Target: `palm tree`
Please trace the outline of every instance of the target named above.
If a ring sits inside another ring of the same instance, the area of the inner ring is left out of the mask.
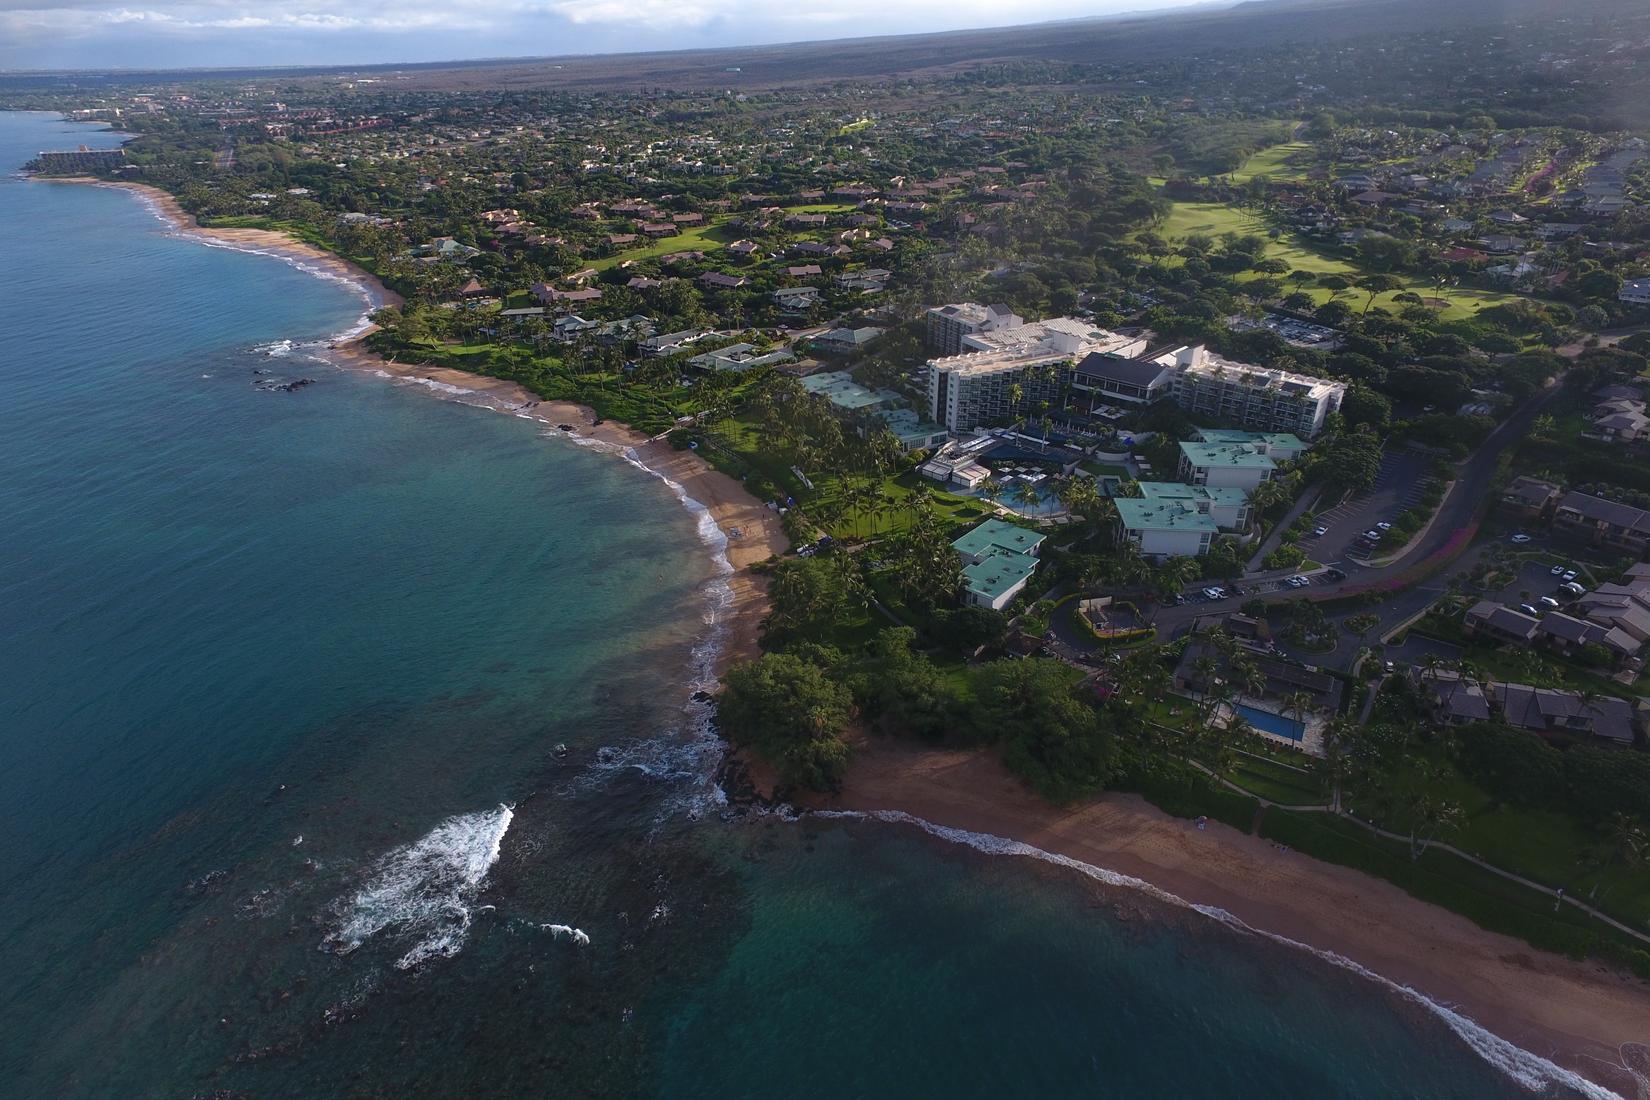
[[[988,478],[979,484],[978,490],[981,496],[993,502],[997,501],[1005,491],[1005,486],[993,478]]]
[[[1590,899],[1597,895],[1607,871],[1617,862],[1632,870],[1642,866],[1650,849],[1650,838],[1637,819],[1626,813],[1617,811],[1610,818],[1606,835],[1586,852],[1585,861],[1597,870],[1599,876],[1588,895]]]
[[[1029,482],[1021,482],[1015,489],[1015,498],[1017,502],[1029,509],[1034,509],[1041,504],[1041,499],[1036,486]]]

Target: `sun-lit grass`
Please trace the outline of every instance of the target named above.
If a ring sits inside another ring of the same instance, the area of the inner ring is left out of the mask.
[[[1252,156],[1239,168],[1227,176],[1235,182],[1245,182],[1262,175],[1278,180],[1297,180],[1306,178],[1312,144],[1305,141],[1294,141],[1273,146],[1258,152]]]
[[[1217,237],[1227,233],[1268,237],[1271,229],[1255,212],[1222,203],[1176,203],[1168,217],[1154,230],[1168,241],[1179,241],[1195,235]],[[1516,296],[1479,288],[1456,287],[1437,288],[1426,280],[1406,279],[1401,289],[1377,296],[1374,305],[1397,311],[1403,304],[1392,301],[1395,294],[1409,291],[1427,299],[1438,298],[1447,303],[1439,312],[1445,320],[1468,317],[1485,308],[1509,301]],[[1268,240],[1265,256],[1287,262],[1293,270],[1309,271],[1316,276],[1339,275],[1355,280],[1366,272],[1352,263],[1311,249],[1285,235]],[[1309,283],[1300,287],[1318,306],[1329,300],[1333,292]],[[1361,311],[1368,296],[1353,289],[1341,295],[1352,307]],[[1294,291],[1296,285],[1284,276],[1287,291]],[[1239,278],[1245,281],[1263,276],[1251,274]]]

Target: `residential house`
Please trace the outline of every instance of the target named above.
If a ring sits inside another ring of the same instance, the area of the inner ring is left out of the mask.
[[[1642,722],[1642,715],[1626,700],[1610,696],[1587,699],[1576,693],[1515,683],[1492,683],[1489,690],[1497,709],[1508,724],[1543,735],[1559,733],[1588,735],[1616,743],[1631,745]]]
[[[1618,293],[1618,300],[1624,303],[1638,305],[1650,304],[1650,278],[1637,278],[1624,281]]]
[[[1465,631],[1472,636],[1485,636],[1498,643],[1528,643],[1534,638],[1538,625],[1538,618],[1510,608],[1491,600],[1481,600],[1467,610],[1464,621]]]
[[[699,276],[698,281],[701,285],[711,289],[722,290],[734,289],[744,286],[747,281],[744,277],[728,275],[718,272],[705,272]]]
[[[1506,512],[1534,521],[1548,518],[1560,495],[1559,487],[1548,482],[1528,476],[1520,476],[1508,485],[1501,496],[1501,507]]]
[[[1490,717],[1489,701],[1478,682],[1456,670],[1439,668],[1430,670],[1413,667],[1410,672],[1418,691],[1435,718],[1450,725],[1463,725],[1486,720]]]
[[[1593,542],[1631,553],[1641,559],[1650,551],[1650,512],[1572,490],[1564,494],[1555,508],[1552,522],[1555,528],[1585,537]]]

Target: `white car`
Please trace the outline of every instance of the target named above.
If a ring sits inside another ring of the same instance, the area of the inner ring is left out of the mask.
[[[1384,532],[1390,530],[1393,526],[1390,522],[1380,521],[1375,526],[1379,530]]]
[[[1316,537],[1322,537],[1328,533],[1328,526],[1320,525],[1314,528],[1312,533]]]
[[[1576,570],[1571,569],[1566,571],[1562,574],[1562,579],[1566,582],[1573,582],[1577,579],[1578,575]]]
[[[1551,576],[1557,577],[1563,575],[1565,571],[1565,566],[1561,564],[1553,566],[1549,571]]]
[[[1518,533],[1511,536],[1511,541],[1516,544],[1523,544],[1531,541],[1531,536],[1523,533]]]
[[[1539,600],[1540,604],[1549,609],[1557,609],[1560,605],[1558,600],[1550,596],[1542,596]]]

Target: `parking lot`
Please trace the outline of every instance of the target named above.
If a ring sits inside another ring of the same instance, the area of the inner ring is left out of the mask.
[[[1389,522],[1419,499],[1432,460],[1426,456],[1406,449],[1386,452],[1375,483],[1368,492],[1318,514],[1315,523],[1328,529],[1323,536],[1308,536],[1297,545],[1312,558],[1328,564],[1349,559],[1360,560],[1366,556],[1357,552],[1360,536],[1379,522]]]

